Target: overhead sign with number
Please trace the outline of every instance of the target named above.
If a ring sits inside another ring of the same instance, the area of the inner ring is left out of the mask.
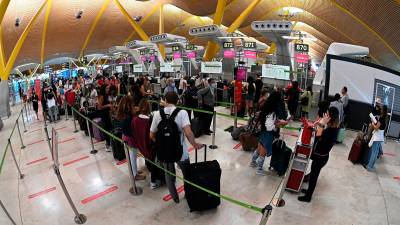
[[[223,48],[233,48],[234,44],[233,46],[233,42],[224,42],[223,44]]]
[[[172,51],[174,51],[175,52],[180,50],[179,46],[174,45],[173,47],[172,45]]]
[[[191,44],[187,44],[186,46],[186,50],[195,50],[195,45]]]
[[[295,51],[300,52],[309,52],[309,45],[305,44],[295,44]]]
[[[145,55],[146,53],[146,51],[144,50],[140,50],[140,55]]]
[[[255,49],[256,47],[256,42],[244,42],[244,48],[251,49]]]

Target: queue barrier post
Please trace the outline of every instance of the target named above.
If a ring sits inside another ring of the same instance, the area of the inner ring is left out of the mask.
[[[22,108],[20,113],[22,117],[22,120],[24,129],[24,133],[27,132],[27,131],[24,119],[24,115],[23,110],[24,112],[23,108]]]
[[[286,188],[286,187],[288,180],[293,164],[295,153],[294,151],[293,151],[290,158],[289,165],[285,173],[285,176],[283,182],[282,182],[280,191],[277,199],[275,203],[275,206],[278,207],[282,207],[285,205],[285,201],[283,198],[283,194]]]
[[[64,105],[65,117],[65,121],[68,121],[68,108],[66,102]]]
[[[20,131],[18,119],[16,121],[16,125],[18,132],[21,144],[21,149],[24,149],[25,147],[24,143],[23,142],[22,136]]]
[[[76,120],[75,116],[76,114],[73,107],[72,109],[71,107],[73,120],[74,128],[75,129],[74,132],[75,133],[79,132],[76,125]]]
[[[90,127],[90,124],[88,119],[86,118],[85,118],[87,126],[89,136],[91,144],[92,151],[91,149],[90,153],[92,154],[96,154],[98,151],[94,148],[94,144],[92,134]],[[74,120],[75,122],[75,119]]]
[[[235,103],[233,107],[234,111],[234,118],[235,116],[234,121],[234,128],[237,128],[237,120],[238,122],[237,115],[237,106]]]
[[[27,108],[27,103],[25,103],[24,106],[26,116],[26,120],[28,123],[29,119]]]
[[[47,124],[46,126],[45,124],[44,129],[46,136],[47,141],[50,151],[51,154],[51,147],[50,140],[51,140],[49,136],[48,131]]]
[[[264,208],[262,210],[262,214],[263,214],[260,222],[259,225],[266,225],[270,216],[272,212],[273,207],[270,204],[268,205]]]
[[[141,195],[143,193],[143,189],[139,187],[136,186],[136,183],[135,178],[133,175],[132,166],[132,162],[131,162],[129,149],[126,143],[124,143],[124,146],[126,158],[127,159],[129,172],[130,178],[132,182],[132,186],[129,190],[129,191],[132,195],[137,196]],[[138,154],[135,152],[131,153],[134,154]]]
[[[83,224],[87,221],[87,217],[84,215],[79,213],[76,207],[73,202],[69,193],[62,178],[59,168],[56,163],[55,163],[53,167],[56,175],[64,193],[75,215],[74,220],[76,224]]]
[[[218,147],[219,146],[215,145],[215,141],[216,129],[216,111],[214,111],[213,114],[213,129],[212,140],[212,144],[208,147],[211,149],[217,149]]]
[[[10,220],[13,225],[17,225],[16,223],[11,216],[5,207],[1,200],[0,201],[0,205],[6,215]]]
[[[10,148],[11,153],[13,158],[13,160],[17,168],[20,179],[23,179],[25,176],[21,171],[17,161],[15,155],[11,142],[10,137],[8,140],[8,145]]]

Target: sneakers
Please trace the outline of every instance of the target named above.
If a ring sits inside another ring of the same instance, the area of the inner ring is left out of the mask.
[[[256,174],[262,176],[264,176],[268,175],[268,172],[262,169],[257,169]]]
[[[106,145],[106,152],[111,152],[112,150],[110,145]]]
[[[252,161],[249,166],[253,168],[257,167],[257,163],[254,161]]]
[[[160,181],[159,180],[155,180],[157,181],[153,183],[154,182],[150,182],[150,189],[152,189],[153,190],[158,188],[162,186]]]

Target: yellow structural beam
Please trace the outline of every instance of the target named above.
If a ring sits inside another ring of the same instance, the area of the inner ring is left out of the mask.
[[[161,5],[159,9],[159,34],[165,33],[164,32],[164,27],[165,29],[164,22],[164,5]],[[165,46],[162,44],[158,44],[159,51],[161,55],[162,58],[165,58]]]
[[[5,13],[7,10],[10,0],[1,0],[0,7],[0,25],[4,17]]]
[[[137,24],[137,22],[133,19],[122,5],[119,0],[115,0],[115,1],[117,5],[121,11],[123,13],[139,36],[142,40],[147,41],[149,40],[149,37],[144,31],[141,27],[141,26]]]
[[[241,26],[243,22],[247,19],[248,16],[254,9],[262,0],[253,0],[248,6],[239,16],[229,27],[227,30],[228,33],[232,33],[233,32]]]
[[[1,24],[0,27],[0,74],[3,73],[3,72],[5,68],[6,63],[3,43],[3,36],[2,29],[3,31]]]
[[[35,68],[33,72],[31,74],[30,72],[29,78],[30,78],[36,74],[38,70],[41,65],[42,64],[38,64]]]
[[[337,8],[343,12],[351,17],[363,26],[370,32],[376,36],[394,55],[400,60],[400,56],[389,44],[383,37],[367,24],[365,22],[341,5],[334,0],[330,0]]]
[[[269,49],[267,50],[266,51],[267,54],[274,54],[275,53],[277,48],[275,43],[273,41]]]
[[[225,0],[218,0],[216,11],[214,15],[213,23],[218,26],[221,25],[223,17],[226,4],[227,1]],[[209,41],[208,40],[207,45],[203,59],[206,61],[210,61],[215,55],[219,48],[218,44],[213,41]]]
[[[19,38],[9,58],[4,71],[1,75],[2,80],[8,80],[9,75],[14,65],[16,59],[19,53],[26,38],[33,26],[41,12],[42,12],[48,1],[49,0],[45,0],[39,9],[29,22],[28,24]]]
[[[45,48],[46,38],[47,30],[49,17],[51,10],[53,0],[49,0],[48,3],[46,10],[45,17],[44,25],[42,33],[41,51],[41,61],[40,61],[43,66],[44,62]]]
[[[80,57],[83,57],[84,52],[95,30],[100,19],[101,18],[110,2],[110,0],[105,0],[100,10],[95,18],[93,23],[92,24],[89,30],[89,31],[88,35],[87,35],[84,43],[80,52]]]
[[[157,4],[155,7],[154,6],[151,10],[139,23],[139,25],[143,25],[154,13],[158,11],[162,4],[163,3],[161,3]],[[133,37],[136,32],[134,31],[132,31],[130,35],[126,38],[123,44],[126,45]]]

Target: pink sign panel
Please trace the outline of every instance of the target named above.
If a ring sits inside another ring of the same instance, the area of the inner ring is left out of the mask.
[[[244,58],[255,59],[257,58],[257,54],[256,51],[251,51],[245,50],[244,53]]]
[[[151,55],[150,57],[150,61],[155,62],[156,60],[156,56],[155,55]]]
[[[141,56],[141,60],[142,62],[146,62],[147,60],[146,56]]]
[[[181,57],[181,53],[179,52],[174,52],[173,55],[173,59],[180,59]]]
[[[187,52],[187,58],[191,59],[196,58],[196,53],[194,52]]]
[[[301,53],[296,53],[295,55],[295,59],[297,63],[308,63],[309,59],[309,55]]]
[[[225,50],[224,53],[224,58],[235,58],[236,54],[236,52],[232,50]]]

